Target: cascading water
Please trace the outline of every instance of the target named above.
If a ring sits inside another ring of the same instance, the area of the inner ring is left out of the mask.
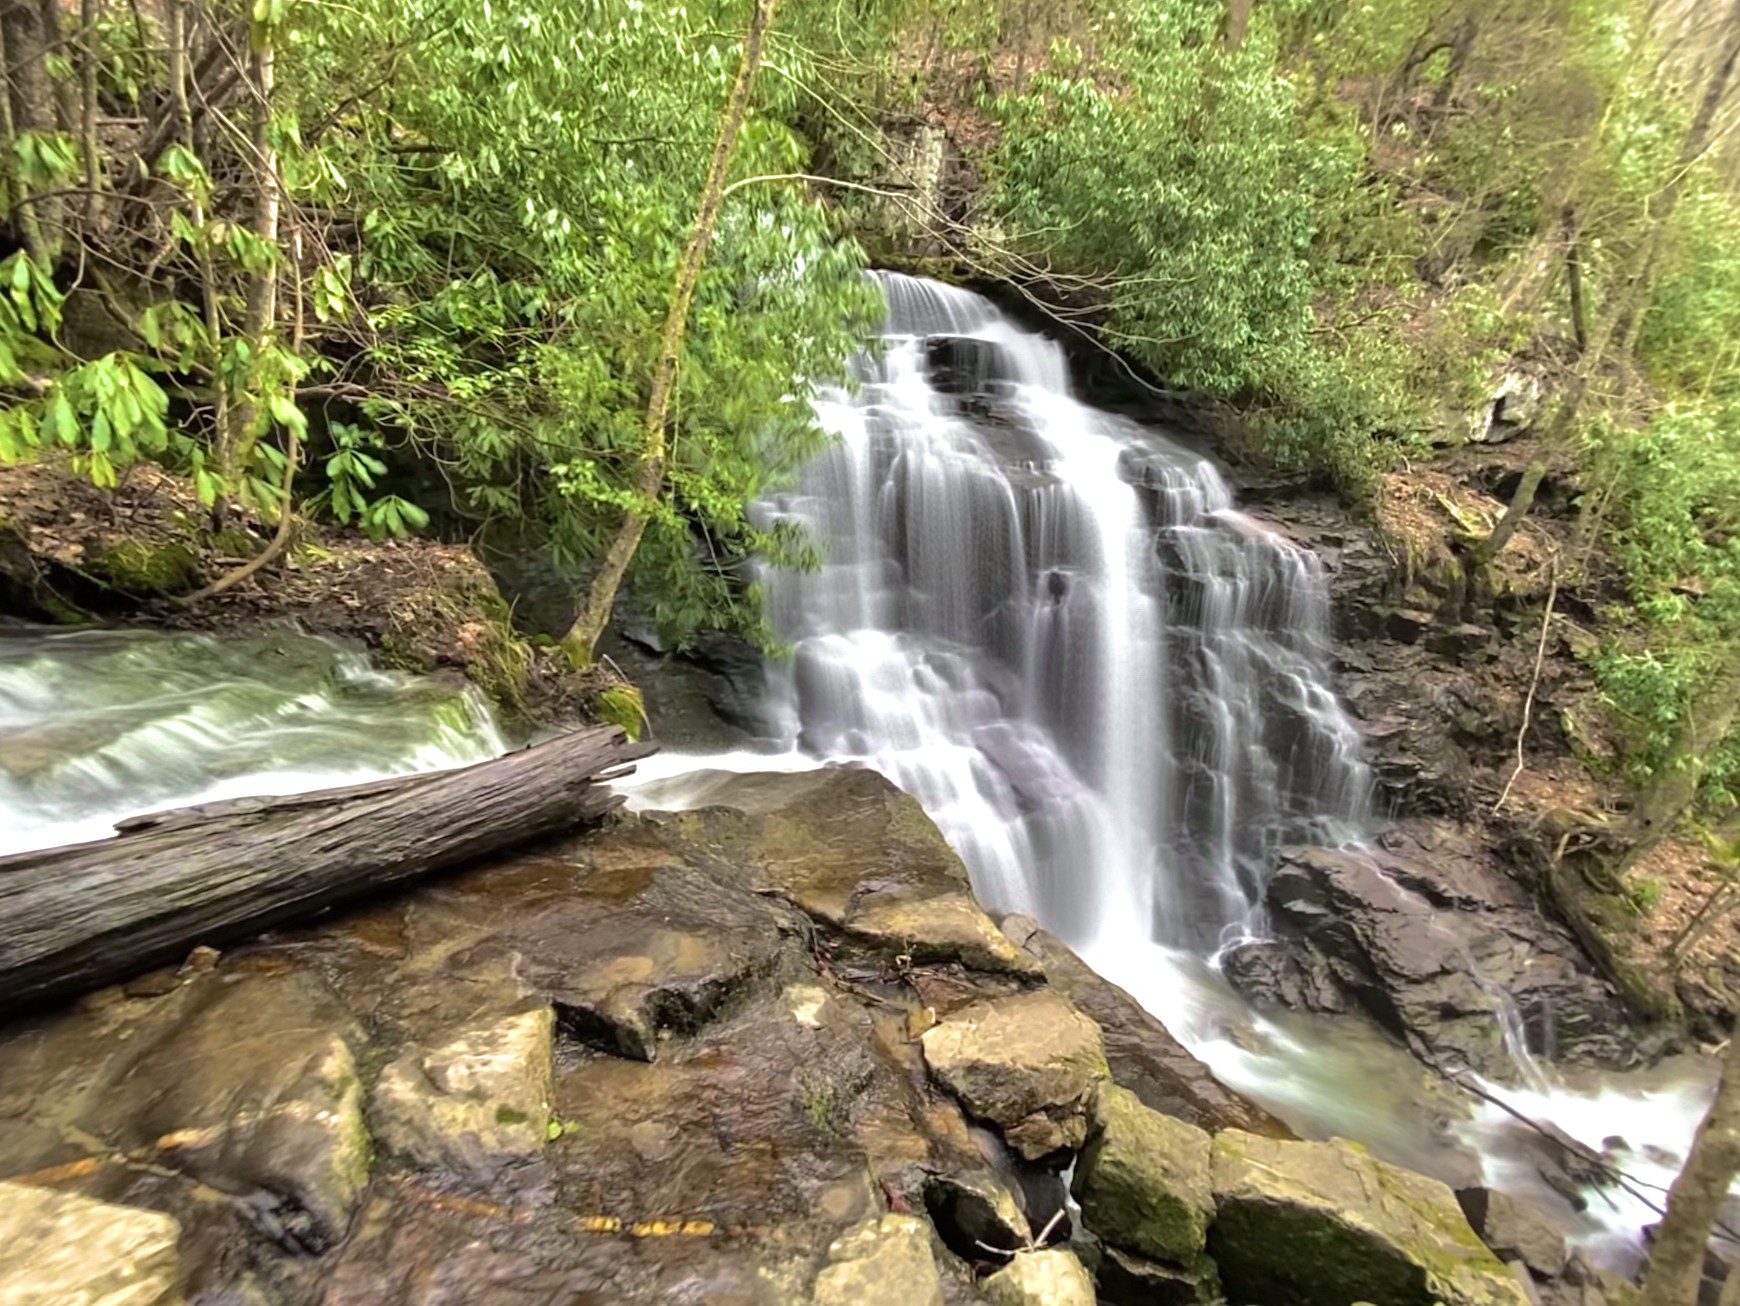
[[[1073,400],[1061,347],[1014,325],[972,293],[894,274],[882,277],[890,309],[883,353],[867,365],[856,392],[830,395],[818,415],[840,439],[769,512],[802,522],[827,560],[818,572],[769,577],[774,625],[795,655],[774,677],[778,730],[805,753],[875,765],[921,800],[967,859],[981,897],[999,909],[1027,912],[1081,949],[1137,928],[1145,939],[1201,949],[1249,926],[1273,842],[1349,837],[1362,823],[1368,785],[1355,731],[1329,687],[1326,590],[1315,558],[1239,514],[1213,465],[1150,431]]]
[[[225,639],[144,631],[51,632],[0,628],[0,854],[106,837],[118,818],[169,807],[254,795],[292,793],[484,760],[508,748],[487,705],[472,690],[374,669],[366,657],[291,631]]]
[[[1277,843],[1355,843],[1365,827],[1370,784],[1355,729],[1331,687],[1327,589],[1318,559],[1237,510],[1212,463],[1151,430],[1073,399],[1060,346],[1011,322],[980,295],[905,276],[881,274],[890,307],[881,351],[863,363],[856,387],[824,396],[817,415],[838,440],[766,514],[802,522],[825,560],[818,571],[765,576],[775,626],[793,657],[770,664],[766,747],[727,754],[654,756],[632,782],[650,806],[682,805],[685,772],[863,762],[918,797],[969,865],[978,895],[996,909],[1029,913],[1136,997],[1225,1082],[1266,1104],[1307,1135],[1348,1134],[1403,1165],[1457,1179],[1477,1159],[1491,1183],[1553,1201],[1527,1163],[1527,1132],[1495,1102],[1445,1101],[1446,1089],[1408,1055],[1375,1035],[1309,1016],[1257,1017],[1213,972],[1212,957],[1227,941],[1263,930],[1259,902]],[[1594,1146],[1615,1131],[1683,1155],[1709,1083],[1684,1073],[1573,1092],[1547,1080],[1531,1062],[1511,1105]],[[1588,1245],[1623,1265],[1653,1211],[1623,1194],[1606,1194],[1578,1226]],[[1638,1167],[1653,1183],[1671,1179],[1671,1162]]]

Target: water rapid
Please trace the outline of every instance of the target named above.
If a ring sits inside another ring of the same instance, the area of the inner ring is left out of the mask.
[[[299,792],[482,761],[508,747],[486,702],[471,689],[373,668],[366,656],[293,631],[227,638],[136,630],[46,631],[0,628],[0,854],[103,838],[122,816],[223,799]]]

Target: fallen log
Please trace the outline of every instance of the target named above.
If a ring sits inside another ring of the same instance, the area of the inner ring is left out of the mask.
[[[197,944],[218,944],[311,915],[326,907],[600,818],[623,800],[601,783],[633,769],[628,764],[653,751],[652,745],[632,744],[618,728],[602,727],[575,732],[472,766],[284,797],[246,799],[157,813],[120,822],[112,839],[0,857],[0,1011],[8,1012],[76,993],[182,957]]]

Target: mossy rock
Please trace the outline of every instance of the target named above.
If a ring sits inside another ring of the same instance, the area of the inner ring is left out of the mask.
[[[1214,1207],[1210,1167],[1211,1138],[1203,1129],[1146,1108],[1131,1091],[1101,1083],[1095,1095],[1093,1132],[1076,1168],[1073,1190],[1088,1228],[1104,1240],[1159,1260],[1186,1263],[1203,1252]]]
[[[182,541],[152,541],[124,539],[87,556],[85,569],[110,587],[129,595],[139,597],[181,593],[196,586],[200,576],[199,557],[192,545]]]
[[[1231,1301],[1272,1303],[1276,1306],[1340,1306],[1359,1301],[1405,1306],[1528,1306],[1520,1285],[1473,1232],[1450,1189],[1442,1183],[1377,1160],[1356,1145],[1339,1139],[1325,1143],[1282,1141],[1228,1129],[1213,1140],[1213,1179],[1218,1212],[1209,1234],[1209,1250],[1218,1265]]]

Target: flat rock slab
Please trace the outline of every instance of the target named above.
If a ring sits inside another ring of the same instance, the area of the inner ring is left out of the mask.
[[[686,826],[724,848],[749,872],[755,889],[778,894],[822,924],[839,929],[863,945],[923,962],[957,962],[971,969],[1038,977],[1039,962],[1009,941],[972,898],[965,865],[914,800],[877,772],[858,767],[830,767],[807,772],[751,774],[715,773],[684,777],[685,801],[701,805],[681,818]],[[647,796],[656,803],[656,787]]]
[[[177,1243],[181,1231],[175,1220],[159,1213],[16,1184],[0,1183],[0,1301],[9,1306],[168,1306],[181,1300],[181,1274]]]
[[[1047,990],[972,1004],[958,1010],[922,1036],[923,1053],[932,1075],[955,1095],[972,1115],[996,1125],[1013,1151],[1030,1160],[1081,1146],[1087,1135],[1089,1098],[1095,1086],[1109,1076],[1099,1027],[1065,999]]]
[[[930,1244],[930,1228],[924,1221],[911,1216],[891,1214],[865,1221],[838,1237],[828,1248],[828,1263],[817,1277],[812,1298],[815,1306],[943,1306],[941,1285]]]
[[[438,1048],[409,1050],[383,1070],[370,1098],[369,1120],[381,1145],[421,1166],[483,1176],[507,1165],[537,1157],[549,1135],[554,1021],[550,1007],[538,1006],[486,1026],[462,1031]]]
[[[1528,1306],[1522,1288],[1469,1227],[1451,1190],[1443,1184],[1377,1160],[1355,1145],[1339,1139],[1327,1143],[1283,1141],[1228,1130],[1213,1140],[1213,1183],[1218,1212],[1208,1240],[1230,1300],[1293,1306],[1344,1306],[1355,1301],[1388,1306]]]

